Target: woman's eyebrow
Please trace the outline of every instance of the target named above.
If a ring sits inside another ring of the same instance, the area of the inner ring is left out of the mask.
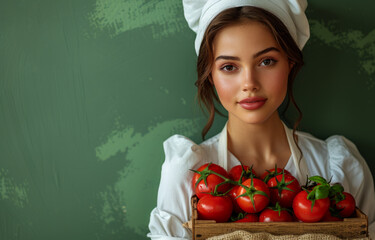
[[[215,60],[216,61],[221,59],[226,60],[235,60],[239,61],[240,59],[239,57],[229,56],[223,55],[218,56]]]
[[[253,58],[256,58],[263,54],[264,54],[271,51],[275,51],[280,52],[280,50],[275,47],[270,47],[260,51],[253,55]],[[219,59],[228,60],[234,60],[239,61],[240,59],[239,57],[223,55],[218,56],[215,60],[216,61],[221,60]]]
[[[280,52],[280,50],[278,48],[274,47],[270,47],[265,49],[261,51],[260,51],[252,56],[254,57],[252,58],[256,58],[263,54],[264,54],[271,51],[275,51]]]

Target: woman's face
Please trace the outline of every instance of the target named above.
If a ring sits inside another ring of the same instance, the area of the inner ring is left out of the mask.
[[[275,114],[278,114],[277,109],[281,104],[286,95],[287,90],[288,76],[292,65],[289,61],[286,54],[277,43],[270,31],[266,26],[258,22],[252,21],[245,21],[245,22],[226,27],[217,34],[213,43],[214,62],[211,74],[213,82],[220,100],[223,106],[228,112],[229,119],[236,118],[246,123],[263,123]]]

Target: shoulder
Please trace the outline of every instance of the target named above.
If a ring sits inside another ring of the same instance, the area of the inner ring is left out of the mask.
[[[340,159],[351,156],[360,156],[359,152],[355,144],[345,137],[340,135],[333,135],[324,140],[322,140],[308,133],[299,131],[297,133],[298,139],[298,143],[302,146],[299,146],[306,150],[317,151],[322,154],[327,155],[331,159]]]
[[[351,193],[355,193],[358,187],[363,184],[366,178],[372,178],[372,177],[366,162],[361,155],[354,143],[345,137],[340,135],[333,135],[324,140],[319,139],[308,133],[302,132],[298,132],[298,142],[309,167],[310,174],[318,174],[328,179],[332,178],[332,183],[339,182],[343,184],[345,189]]]
[[[307,146],[314,150],[318,150],[321,152],[329,154],[329,158],[341,158],[354,155],[357,156],[360,154],[355,144],[345,137],[340,135],[333,135],[324,140],[319,139],[311,134],[305,132],[297,131],[298,140],[302,142],[301,143],[304,148]]]
[[[163,144],[165,155],[165,163],[196,165],[194,164],[205,162],[209,162],[211,158],[210,155],[216,152],[219,138],[219,134],[211,138],[210,138],[199,144],[195,143],[194,141],[187,137],[182,135],[177,134],[172,136],[165,140]]]
[[[218,146],[219,141],[220,133],[206,140],[200,144],[200,146],[204,151],[205,153],[212,154],[215,152],[217,152]]]
[[[344,189],[345,189],[355,195],[359,189],[365,182],[372,181],[372,176],[368,166],[366,162],[358,150],[354,143],[345,137],[343,136],[335,135],[326,139],[329,156],[330,157],[332,177],[332,182],[339,182],[345,184]]]
[[[362,159],[362,158],[357,148],[354,143],[345,137],[340,135],[335,135],[328,137],[326,140],[327,145],[330,155],[331,158],[339,159],[343,158],[352,157],[360,159]]]
[[[317,147],[315,148],[324,147],[326,146],[326,142],[325,141],[318,138],[309,133],[301,131],[297,131],[296,133],[298,137],[298,141],[302,141],[303,144],[308,144],[306,145]]]
[[[354,143],[349,140],[345,137],[340,135],[333,135],[324,140],[322,140],[308,133],[297,131],[298,143],[302,150],[304,155],[305,153],[315,155],[313,156],[323,158],[333,163],[338,163],[346,160],[351,159],[350,162],[354,163],[357,160],[362,158],[357,148]]]
[[[368,216],[370,222],[374,222],[375,218],[375,209],[372,207],[375,200],[375,195],[374,191],[373,178],[372,174],[365,160],[361,155],[355,144],[344,136],[335,135],[326,139],[327,146],[330,159],[330,169],[333,183],[337,182],[342,184],[345,191],[351,193],[355,198],[357,206]]]
[[[199,146],[189,138],[185,136],[176,134],[170,137],[163,142],[163,144],[164,150],[166,154],[171,154],[177,156],[182,156],[187,153],[193,151],[191,152],[195,152],[199,151]]]

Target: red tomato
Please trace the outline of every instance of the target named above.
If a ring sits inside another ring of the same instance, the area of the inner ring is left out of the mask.
[[[226,196],[214,196],[207,194],[204,196],[198,201],[197,206],[198,218],[204,220],[214,220],[217,222],[227,222],[231,216],[233,208],[232,202],[230,198]]]
[[[281,210],[279,214],[279,211],[268,208],[265,208],[260,214],[259,218],[259,222],[292,222],[293,220],[292,216],[289,214],[287,210]]]
[[[268,188],[269,186],[270,192],[270,200],[273,206],[274,204],[275,206],[276,202],[279,202],[280,206],[285,208],[289,208],[292,207],[293,200],[296,195],[301,191],[301,188],[299,183],[297,179],[291,175],[287,174],[284,174],[284,179],[282,174],[271,178],[267,183]]]
[[[248,179],[242,183],[242,184],[248,188],[249,189],[246,189],[241,186],[238,189],[237,195],[239,196],[246,193],[246,196],[238,197],[236,200],[241,209],[248,213],[254,213],[259,212],[265,208],[268,205],[269,201],[269,196],[270,196],[268,187],[267,186],[264,182],[258,179],[254,178],[255,179]]]
[[[231,199],[233,204],[233,210],[237,213],[243,212],[243,211],[238,205],[236,199],[239,187],[241,186],[238,185],[234,185],[230,191],[229,191],[228,195]]]
[[[356,205],[354,197],[349,193],[345,192],[343,192],[345,199],[340,201],[339,202],[335,204],[335,208],[341,211],[339,212],[340,216],[344,218],[349,217],[352,215],[355,209]]]
[[[232,180],[237,181],[240,179],[242,173],[242,169],[243,170],[241,165],[236,165],[229,171],[229,175]],[[245,165],[243,165],[245,172],[242,178],[241,182],[245,181],[245,180],[250,178],[249,174],[250,175],[252,173],[254,177],[256,174],[254,170],[252,168],[250,172],[250,167]]]
[[[206,179],[207,183],[207,187],[204,180],[203,179],[199,180],[201,176],[201,174],[195,173],[194,174],[192,181],[192,186],[198,198],[201,198],[208,193],[213,192],[215,188],[216,185],[224,181],[224,179],[214,174],[209,174]],[[213,171],[221,175],[226,178],[230,178],[226,170],[220,166],[216,164],[211,163],[211,164],[205,164],[200,167],[197,171],[201,172],[205,170],[207,167],[209,165],[208,169]],[[229,190],[231,186],[229,183],[228,184],[224,184],[218,187],[218,192],[220,193],[224,193]],[[198,179],[199,183],[197,184]]]
[[[313,207],[311,210],[312,202],[312,201],[307,199],[308,192],[304,191],[300,191],[295,197],[293,201],[292,207],[295,215],[298,219],[304,222],[317,222],[322,219],[328,210],[330,205],[330,201],[328,197],[326,198],[315,200],[315,202]]]
[[[246,214],[243,218],[236,221],[234,222],[258,222],[259,220],[259,218],[257,214]]]
[[[267,183],[270,178],[274,177],[279,174],[282,173],[283,168],[277,168],[277,172],[278,174],[275,173],[275,168],[267,170],[262,174],[261,178],[263,181]],[[290,175],[292,174],[288,171],[284,169],[284,173]]]
[[[323,222],[341,221],[343,221],[343,219],[332,215],[331,211],[329,209],[321,220]]]

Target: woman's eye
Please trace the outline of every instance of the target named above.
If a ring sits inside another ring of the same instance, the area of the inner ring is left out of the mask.
[[[260,65],[263,66],[267,66],[272,65],[277,62],[276,60],[272,59],[264,59],[261,63]]]
[[[231,72],[237,69],[235,66],[231,65],[226,65],[222,67],[221,70],[223,70],[227,72]]]

